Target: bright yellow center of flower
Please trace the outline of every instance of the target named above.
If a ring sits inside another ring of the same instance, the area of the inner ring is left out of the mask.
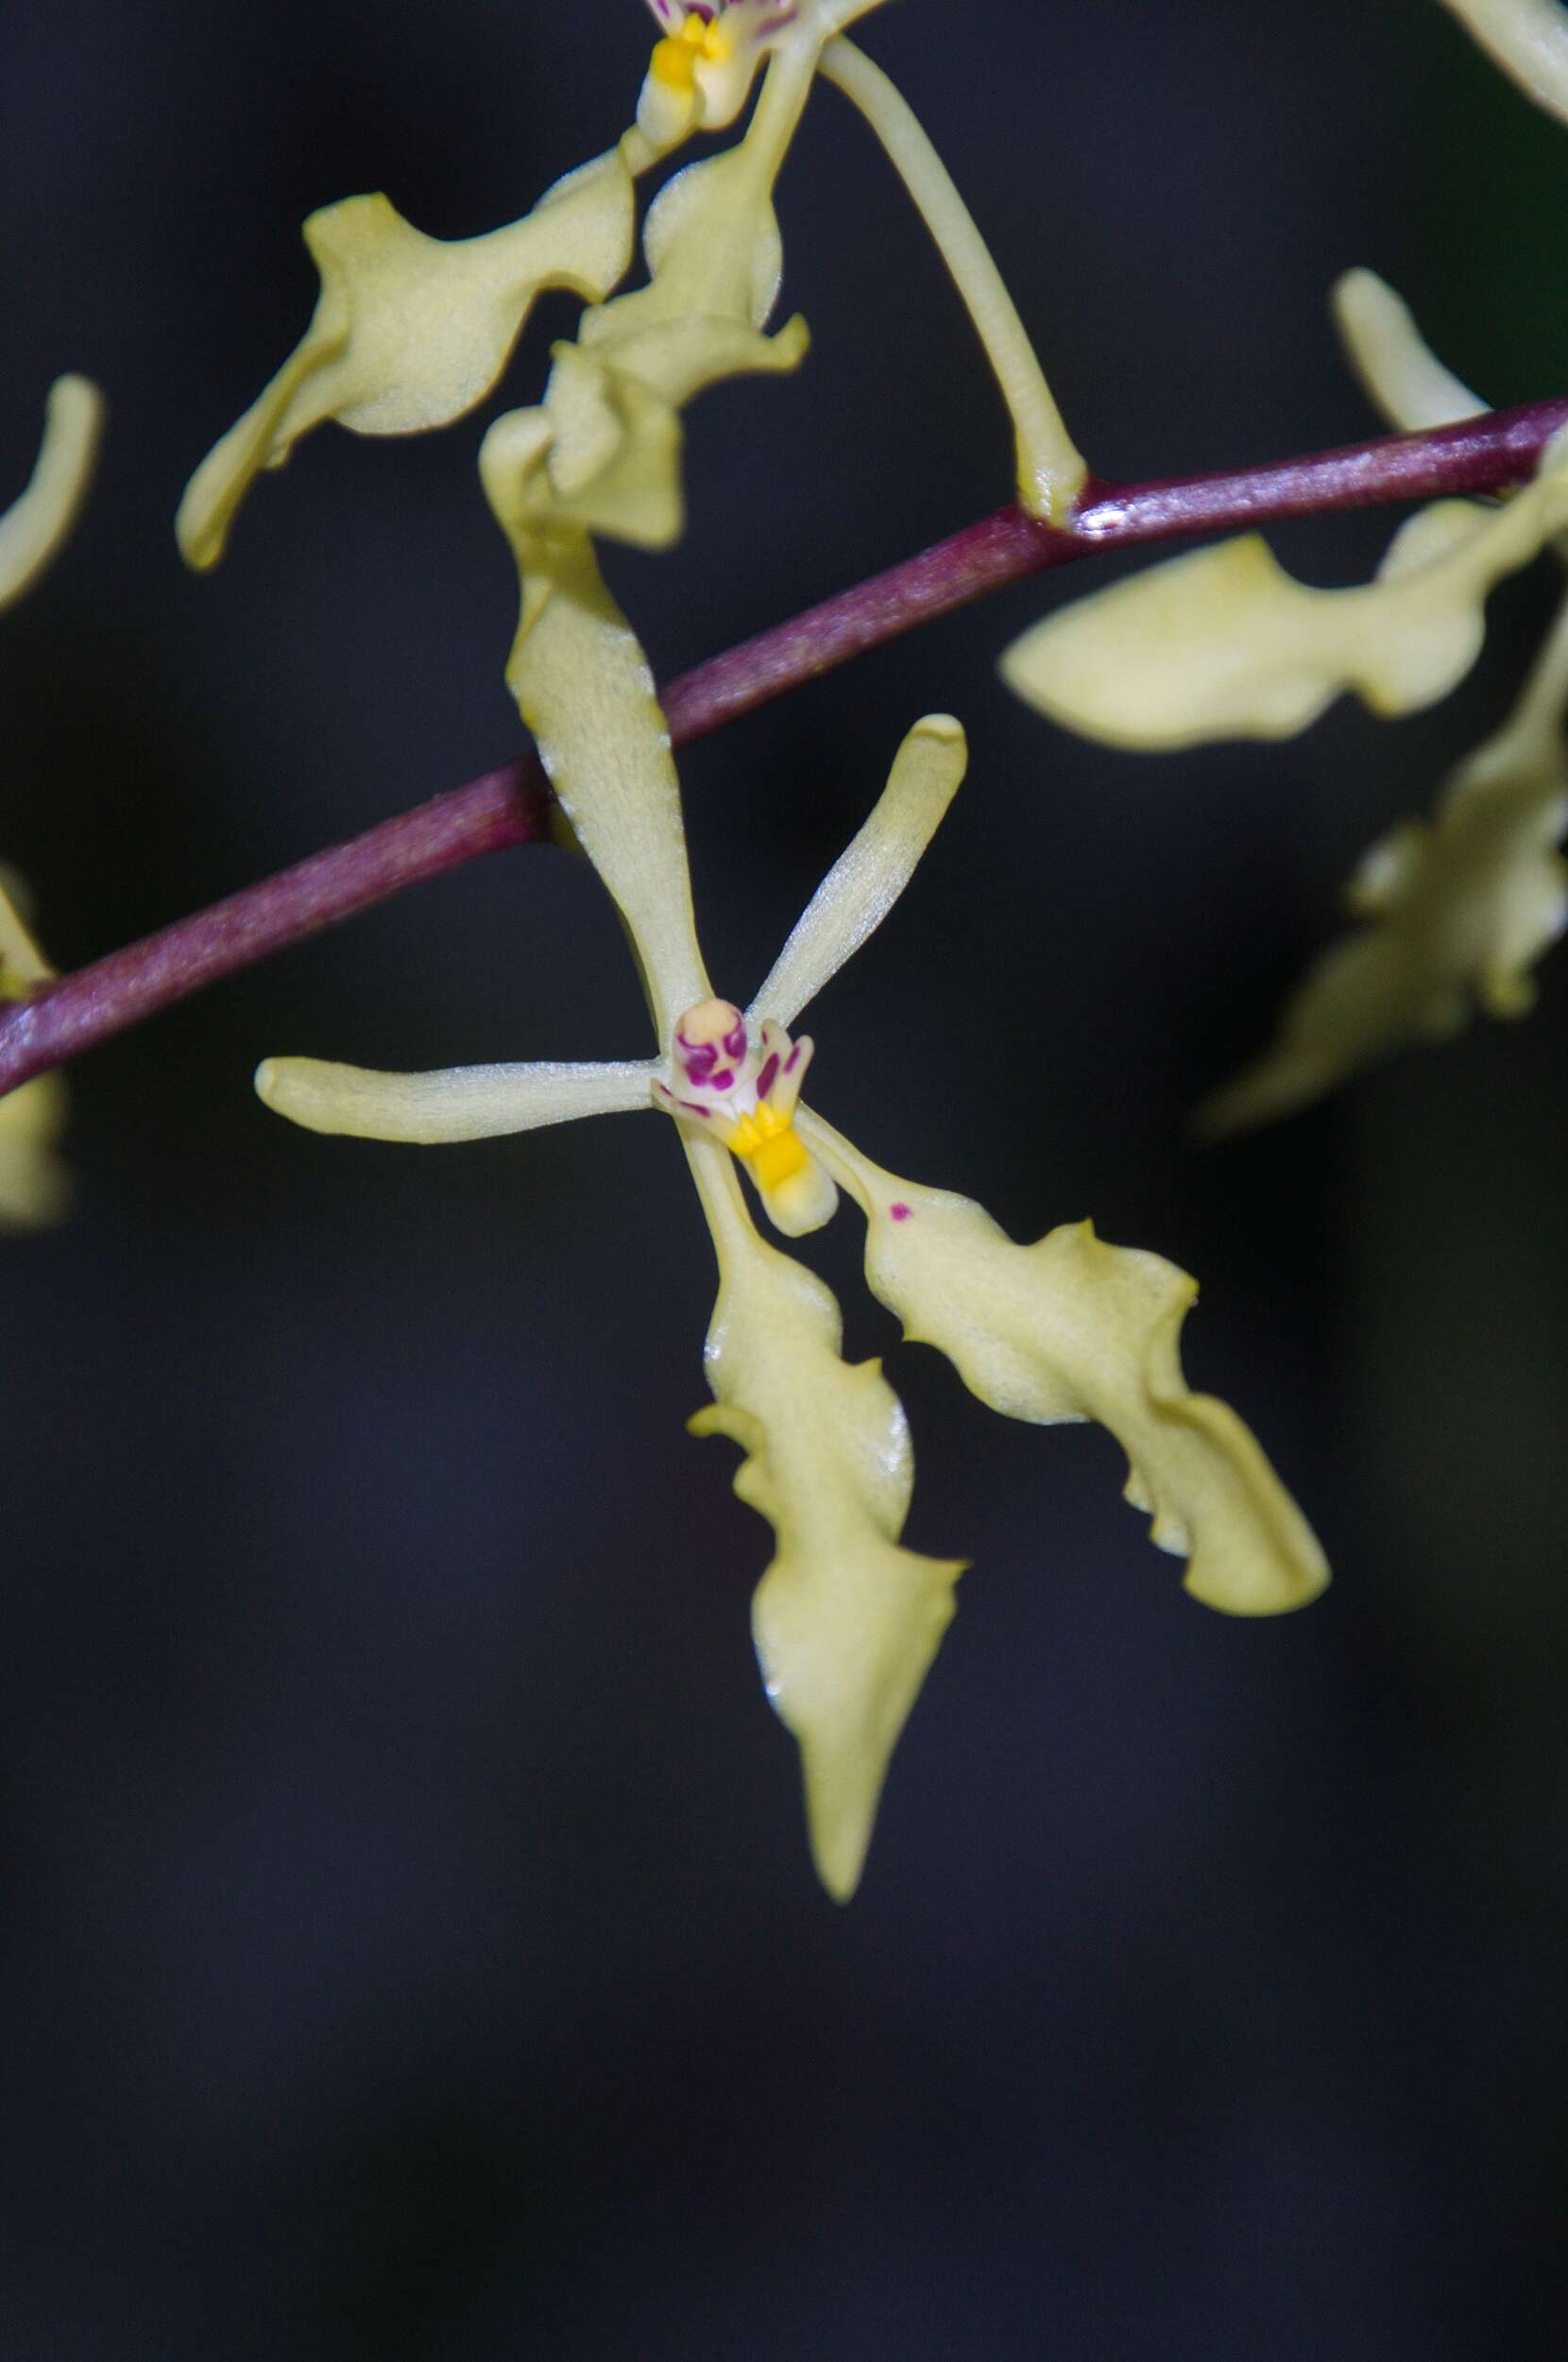
[[[687,14],[678,32],[658,41],[652,53],[651,71],[656,78],[676,91],[692,88],[695,67],[701,59],[719,63],[729,58],[733,45],[729,36],[721,31],[717,23],[707,21],[694,9]]]
[[[758,1103],[754,1114],[740,1117],[728,1142],[732,1153],[751,1165],[760,1189],[774,1190],[803,1170],[809,1162],[808,1153],[799,1141],[792,1123],[764,1100]]]

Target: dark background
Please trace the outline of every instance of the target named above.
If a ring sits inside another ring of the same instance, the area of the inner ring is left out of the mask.
[[[1338,1587],[1304,1617],[1251,1626],[1197,1608],[1127,1508],[1107,1437],[1004,1425],[865,1299],[852,1215],[812,1250],[844,1299],[850,1351],[890,1350],[920,1458],[912,1543],[975,1558],[959,1616],[896,1757],[862,1893],[842,1912],[810,1878],[793,1745],[760,1698],[746,1617],[768,1532],[728,1491],[733,1452],[686,1438],[713,1287],[709,1249],[671,1138],[632,1121],[438,1153],[316,1140],[265,1116],[248,1090],[258,1055],[297,1050],[391,1065],[639,1053],[645,1023],[613,916],[587,871],[534,850],[475,865],[94,1053],[74,1078],[77,1214],[58,1236],[6,1244],[0,2351],[9,2362],[931,2362],[950,2356],[1385,2362],[1560,2351],[1564,1922],[1564,980],[1549,961],[1537,1017],[1403,1063],[1279,1130],[1217,1153],[1185,1144],[1183,1110],[1259,1044],[1357,854],[1501,713],[1553,588],[1544,569],[1494,601],[1495,644],[1445,708],[1393,727],[1344,706],[1299,743],[1142,761],[1074,744],[1010,703],[992,670],[1004,642],[1087,575],[1022,588],[740,725],[684,762],[703,932],[720,987],[744,999],[923,709],[951,707],[971,729],[971,779],[901,910],[815,1011],[821,1106],[893,1167],[974,1192],[1020,1236],[1083,1216],[1198,1273],[1188,1373],[1249,1415],[1326,1540]],[[315,292],[296,225],[315,203],[380,185],[422,227],[458,235],[506,222],[625,122],[652,35],[635,3],[9,0],[0,28],[0,454],[19,487],[53,373],[86,368],[113,404],[101,482],[73,549],[0,633],[1,844],[35,881],[53,954],[70,966],[507,756],[520,733],[501,680],[515,588],[471,470],[485,417],[533,389],[571,307],[547,304],[496,403],[446,435],[401,445],[320,434],[254,496],[215,578],[183,573],[167,525],[185,475],[297,339]],[[1331,278],[1365,261],[1401,284],[1454,365],[1500,402],[1568,387],[1568,136],[1534,115],[1424,0],[950,7],[903,0],[864,27],[951,161],[1035,331],[1067,415],[1104,474],[1180,472],[1336,443],[1371,427],[1324,324]],[[691,414],[688,543],[612,571],[664,676],[996,506],[1010,488],[1000,414],[952,295],[871,140],[823,90],[783,182],[788,298],[816,333],[801,376],[725,386]],[[1319,582],[1364,576],[1389,528],[1365,518],[1282,533],[1281,554]]]

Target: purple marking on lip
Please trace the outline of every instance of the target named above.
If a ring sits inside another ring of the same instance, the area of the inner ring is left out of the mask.
[[[890,1205],[889,1211],[892,1219],[897,1222],[903,1222],[911,1218],[912,1210],[909,1205],[900,1200]]]
[[[689,1045],[682,1036],[676,1036],[681,1059],[690,1080],[694,1083],[706,1083],[717,1062],[718,1051],[714,1044]]]
[[[723,1046],[727,1056],[733,1061],[738,1062],[744,1056],[747,1044],[746,1031],[743,1022],[731,1030],[724,1037]]]
[[[800,1044],[795,1044],[792,1048],[785,1062],[784,1070],[786,1074],[793,1072],[800,1055]]]
[[[757,1078],[757,1091],[759,1098],[766,1098],[777,1074],[779,1060],[777,1053],[774,1052],[765,1061]]]
[[[733,1087],[735,1076],[733,1070],[727,1068],[721,1071],[708,1074],[704,1079],[705,1087],[717,1090],[726,1090]]]

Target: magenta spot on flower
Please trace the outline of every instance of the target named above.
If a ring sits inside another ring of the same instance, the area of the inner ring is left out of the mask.
[[[727,1056],[733,1061],[739,1062],[745,1054],[747,1040],[744,1023],[741,1022],[724,1036],[723,1047]]]
[[[706,1087],[717,1090],[726,1090],[733,1087],[735,1076],[733,1070],[727,1068],[720,1071],[709,1074],[706,1079]]]
[[[777,1053],[769,1055],[759,1071],[757,1080],[757,1090],[759,1098],[766,1098],[777,1074],[779,1060]]]
[[[911,1218],[912,1210],[909,1205],[901,1201],[897,1201],[891,1204],[889,1210],[892,1219],[897,1222],[904,1222]]]
[[[690,1081],[700,1084],[707,1081],[717,1061],[718,1053],[716,1046],[710,1043],[692,1045],[688,1043],[684,1036],[677,1036],[677,1044],[682,1061]]]
[[[784,1070],[786,1074],[793,1072],[800,1057],[800,1044],[795,1044],[792,1048],[785,1062]]]

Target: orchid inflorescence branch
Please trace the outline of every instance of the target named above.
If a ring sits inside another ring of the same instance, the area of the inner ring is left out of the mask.
[[[1122,547],[1192,538],[1205,532],[1449,495],[1502,493],[1531,476],[1553,435],[1568,424],[1568,396],[1441,426],[1245,469],[1148,483],[1115,485],[1094,479],[1062,525],[1047,524],[1015,504],[681,675],[658,693],[674,747],[682,748],[838,666],[1028,576]],[[274,953],[480,856],[551,839],[554,801],[543,768],[531,751],[72,973],[45,977],[0,1011],[0,1091],[7,1091]]]
[[[660,1115],[684,1152],[721,1276],[705,1360],[712,1403],[689,1423],[741,1446],[736,1489],[775,1529],[752,1621],[768,1697],[800,1743],[814,1860],[829,1892],[846,1898],[859,1879],[891,1754],[946,1625],[964,1562],[904,1548],[913,1463],[904,1413],[878,1361],[844,1363],[838,1304],[818,1277],[757,1226],[793,1241],[824,1225],[847,1196],[863,1219],[869,1288],[991,1408],[1037,1424],[1096,1419],[1123,1446],[1130,1498],[1205,1605],[1248,1617],[1304,1606],[1328,1580],[1313,1532],[1235,1412],[1185,1386],[1178,1343],[1195,1283],[1156,1254],[1104,1244],[1082,1220],[1019,1246],[972,1201],[886,1171],[803,1095],[819,1070],[798,1019],[879,927],[936,835],[968,762],[961,723],[935,711],[907,729],[881,792],[749,1000],[715,990],[695,925],[674,749],[833,665],[1023,576],[1116,547],[1243,526],[1243,533],[1059,608],[1004,652],[1003,678],[1050,720],[1112,744],[1149,748],[1297,732],[1346,691],[1389,715],[1435,702],[1474,662],[1492,586],[1568,537],[1568,401],[1493,415],[1428,351],[1398,297],[1365,271],[1340,282],[1336,317],[1351,360],[1397,434],[1299,461],[1173,483],[1098,483],[1068,433],[1018,312],[944,163],[895,85],[845,35],[878,0],[648,0],[659,31],[627,130],[506,229],[454,243],[427,238],[378,195],[331,204],[304,225],[321,292],[301,343],[192,476],[176,528],[192,566],[213,566],[257,478],[326,420],[373,436],[435,429],[469,412],[496,385],[537,295],[557,287],[584,303],[576,336],[556,343],[542,400],[494,419],[480,452],[481,487],[518,564],[520,615],[506,676],[537,752],[67,978],[54,979],[11,900],[0,900],[0,1087],[34,1112],[0,1135],[13,1219],[47,1212],[55,1103],[40,1104],[45,1068],[251,960],[486,850],[553,837],[586,854],[621,912],[646,995],[654,1040],[637,1055],[390,1073],[296,1054],[264,1059],[255,1080],[263,1103],[305,1130],[434,1145],[614,1115]],[[962,295],[1011,419],[1015,505],[656,691],[642,649],[598,570],[599,540],[664,549],[685,529],[683,410],[701,391],[742,374],[796,370],[810,340],[799,315],[770,330],[783,263],[773,190],[818,77],[850,100],[905,184]],[[1526,1005],[1531,967],[1568,914],[1559,844],[1567,812],[1568,609],[1504,728],[1457,774],[1435,818],[1374,847],[1355,885],[1363,928],[1306,980],[1273,1048],[1207,1107],[1212,1129],[1283,1113],[1399,1042]],[[1320,592],[1284,574],[1254,528],[1268,520],[1413,498],[1430,502],[1398,531],[1372,583]],[[93,438],[59,418],[13,531],[33,573],[64,537]],[[1446,0],[1542,104],[1560,102],[1530,0]],[[641,224],[645,283],[621,293],[638,241],[638,185],[690,141],[744,124],[734,139],[663,182]]]

